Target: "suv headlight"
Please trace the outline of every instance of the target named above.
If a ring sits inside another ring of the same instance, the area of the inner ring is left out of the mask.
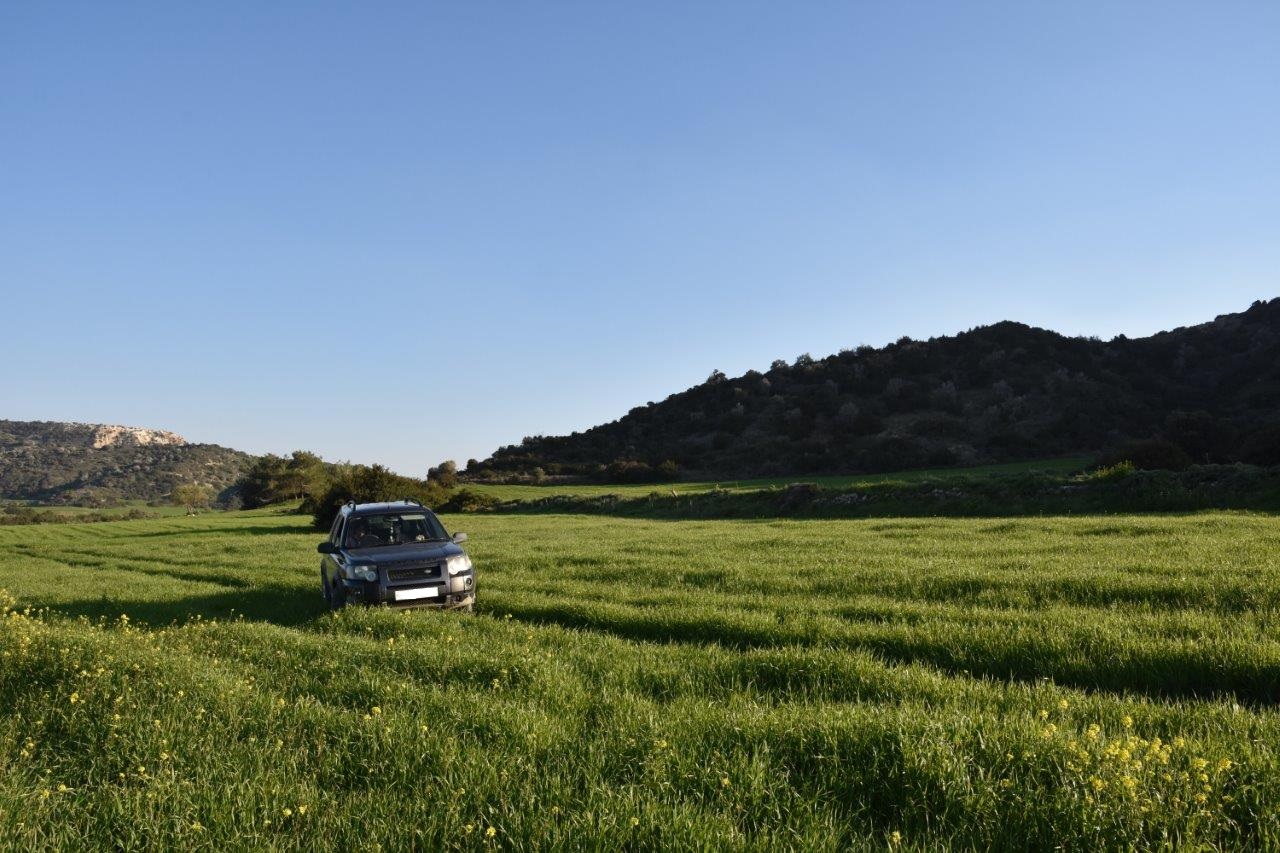
[[[471,570],[472,564],[468,556],[464,554],[449,557],[447,561],[447,568],[450,575],[454,575]]]
[[[378,580],[378,573],[375,565],[351,565],[348,570],[351,578],[371,582]]]

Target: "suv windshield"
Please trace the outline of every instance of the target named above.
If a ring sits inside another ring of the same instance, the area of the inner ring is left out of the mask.
[[[433,514],[419,511],[399,514],[382,514],[352,517],[348,522],[343,542],[343,548],[366,548],[387,546],[448,539],[443,526]]]

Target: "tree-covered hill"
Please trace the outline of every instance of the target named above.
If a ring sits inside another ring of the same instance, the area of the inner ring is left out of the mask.
[[[1265,465],[1280,464],[1280,299],[1256,302],[1248,311],[1139,339],[1074,338],[1011,321],[920,342],[906,338],[880,349],[864,346],[818,360],[806,355],[731,379],[716,370],[705,382],[660,402],[638,407],[616,421],[563,437],[534,436],[467,467],[468,479],[568,475],[586,475],[609,481],[672,479],[677,475],[718,477],[885,471],[922,467],[1014,461],[1070,454],[1112,452],[1148,458],[1153,467],[1176,467],[1193,462],[1247,461]]]
[[[60,504],[99,505],[128,500],[157,500],[168,496],[176,485],[192,483],[207,486],[215,494],[222,493],[235,483],[255,457],[243,452],[209,444],[191,444],[173,433],[139,428],[55,422],[0,420],[0,498]]]

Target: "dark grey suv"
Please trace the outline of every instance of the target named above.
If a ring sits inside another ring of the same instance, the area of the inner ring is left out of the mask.
[[[422,606],[472,611],[477,597],[473,564],[459,544],[467,539],[464,533],[448,534],[434,513],[412,499],[387,503],[347,504],[340,509],[327,539],[316,548],[323,555],[320,572],[324,596],[334,610],[350,603],[386,604],[399,607]]]

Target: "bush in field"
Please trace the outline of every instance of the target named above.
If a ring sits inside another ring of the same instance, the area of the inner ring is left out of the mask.
[[[256,460],[236,485],[244,506],[250,508],[288,501],[305,500],[323,490],[328,484],[330,466],[314,453],[299,450],[294,452],[287,458],[272,454],[268,454]]]
[[[316,530],[328,530],[342,505],[353,500],[360,503],[414,499],[428,507],[441,505],[449,498],[448,490],[433,482],[398,475],[381,465],[347,465],[335,466],[335,474],[326,490],[316,500],[304,503],[303,510],[311,512]]]
[[[172,498],[174,505],[183,506],[190,510],[208,507],[213,497],[212,489],[203,485],[191,483],[178,486],[173,489]]]

